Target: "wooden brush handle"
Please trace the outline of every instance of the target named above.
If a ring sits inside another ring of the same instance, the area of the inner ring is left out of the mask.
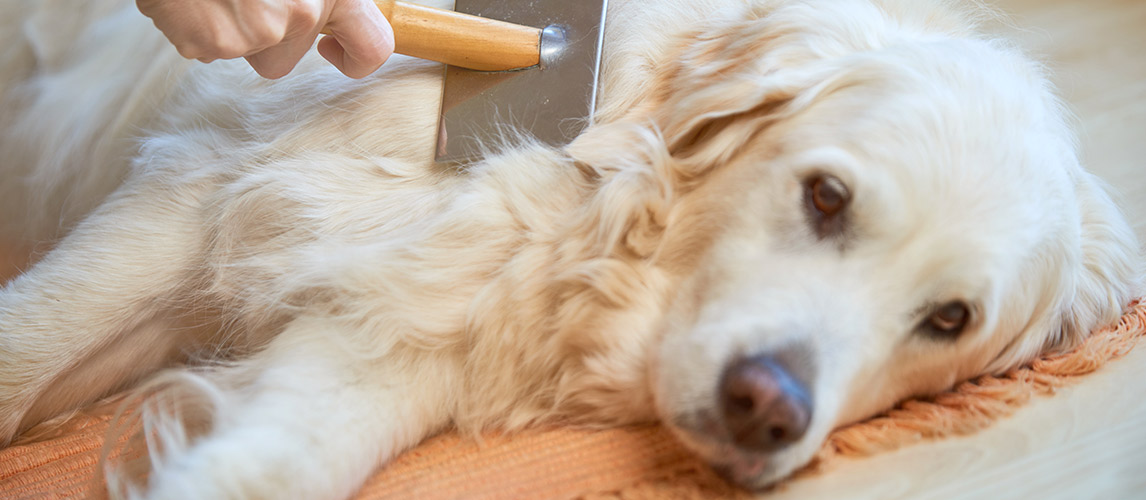
[[[539,65],[541,31],[540,29],[429,7],[392,0],[374,0],[376,5],[390,22],[395,36],[395,52],[397,53],[480,71],[503,71]]]

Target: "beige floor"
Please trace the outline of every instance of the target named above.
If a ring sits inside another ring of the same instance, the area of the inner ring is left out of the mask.
[[[1014,416],[976,435],[918,445],[876,457],[846,462],[826,474],[792,483],[787,489],[767,496],[768,500],[821,498],[860,499],[931,498],[1004,499],[1123,499],[1146,498],[1146,345],[1140,345],[1136,351],[1051,398],[1039,398]],[[1051,67],[1063,95],[1077,114],[1084,160],[1088,167],[1109,181],[1142,240],[1146,242],[1146,160],[1146,0],[1000,0],[994,3],[1012,15],[1021,42]]]

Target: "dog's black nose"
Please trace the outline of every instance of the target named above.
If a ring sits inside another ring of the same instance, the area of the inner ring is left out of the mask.
[[[811,419],[812,405],[806,387],[772,358],[768,356],[758,356],[739,360],[726,368],[720,383],[720,395],[725,424],[734,443],[742,448],[764,452],[778,450],[800,439],[806,431]]]

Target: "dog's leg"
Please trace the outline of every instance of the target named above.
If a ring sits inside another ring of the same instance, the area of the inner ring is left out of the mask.
[[[150,443],[149,448],[169,451],[154,457],[147,498],[158,499],[335,499],[346,498],[359,488],[373,470],[448,422],[447,396],[456,371],[447,357],[423,352],[373,357],[362,354],[354,343],[366,338],[332,320],[304,317],[295,320],[255,356],[222,369],[219,386],[235,380],[247,380],[240,388],[213,389],[216,408],[211,431],[185,449],[179,441]],[[181,435],[158,420],[145,419],[145,428],[158,429],[157,435]],[[172,414],[161,407],[157,415]]]
[[[120,189],[39,262],[0,290],[0,446],[9,441],[21,430],[56,413],[86,404],[149,370],[157,368],[169,352],[176,349],[174,336],[154,335],[157,314],[198,264],[201,243],[198,205],[205,186],[174,186],[137,180]],[[115,357],[114,363],[102,362],[108,355]],[[132,337],[139,332],[151,340]]]

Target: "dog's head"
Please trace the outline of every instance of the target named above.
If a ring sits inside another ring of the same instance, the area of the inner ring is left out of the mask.
[[[741,485],[761,487],[786,475],[812,458],[832,428],[880,413],[902,398],[939,391],[975,375],[1005,371],[1045,351],[1069,347],[1096,326],[1115,319],[1134,291],[1139,251],[1134,236],[1093,177],[1081,170],[1063,113],[1038,68],[1014,50],[952,28],[945,31],[938,20],[855,1],[820,9],[810,1],[750,12],[693,34],[658,76],[646,101],[636,104],[626,118],[592,128],[571,150],[580,161],[614,176],[617,205],[633,209],[617,232],[619,244],[681,278],[660,327],[649,374],[658,414],[691,447]]]

